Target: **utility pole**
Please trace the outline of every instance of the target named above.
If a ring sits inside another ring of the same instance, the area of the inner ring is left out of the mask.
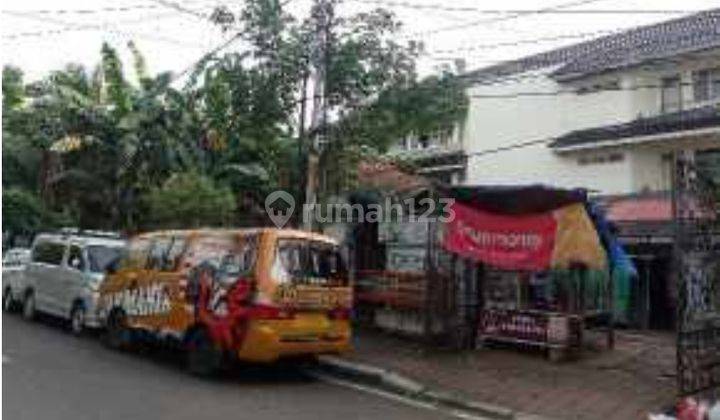
[[[328,48],[330,35],[330,27],[333,17],[333,9],[332,0],[315,0],[311,13],[316,24],[315,36],[312,57],[313,71],[311,79],[313,85],[312,104],[309,132],[311,139],[308,146],[305,198],[305,206],[303,210],[303,229],[308,230],[313,230],[312,214],[317,201],[321,139],[327,124],[327,88],[326,83],[329,52]],[[305,215],[305,207],[310,211]]]

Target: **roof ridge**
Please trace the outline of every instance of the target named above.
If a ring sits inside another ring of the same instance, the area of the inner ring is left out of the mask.
[[[720,8],[713,8],[677,18],[621,30],[607,35],[573,44],[549,50],[482,68],[466,73],[469,77],[476,77],[480,80],[510,75],[555,65],[561,66],[551,74],[558,79],[570,79],[614,68],[635,64],[653,58],[652,50],[644,55],[640,45],[647,48],[660,44],[669,48],[678,47],[677,40],[689,40],[690,46],[663,53],[655,51],[654,55],[669,55],[682,51],[706,49],[720,44]],[[637,60],[623,60],[628,52],[638,51]],[[698,35],[709,31],[709,36],[698,39]],[[600,56],[608,58],[609,66],[600,60]],[[702,42],[703,38],[710,38],[710,42]],[[698,27],[706,31],[692,31]],[[614,56],[620,60],[609,60]]]

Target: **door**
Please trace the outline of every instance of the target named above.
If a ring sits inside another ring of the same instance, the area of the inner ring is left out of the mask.
[[[3,291],[7,286],[11,289],[14,297],[20,294],[18,277],[22,272],[22,264],[19,255],[15,252],[9,251],[5,257],[2,264],[2,277]]]
[[[61,281],[59,273],[62,269],[61,266],[65,255],[66,247],[64,243],[53,241],[44,241],[39,243],[34,247],[33,252],[32,262],[29,266],[28,273],[31,279],[31,283],[35,291],[35,300],[37,309],[44,312],[48,312],[54,314],[58,314],[60,309],[57,295],[61,289]]]
[[[87,266],[82,247],[78,244],[70,244],[68,248],[67,257],[64,262],[62,267],[58,272],[58,279],[56,296],[59,309],[64,316],[69,316],[73,303],[76,298],[80,297],[84,286],[85,278],[84,274]]]
[[[143,297],[141,305],[144,309],[139,322],[147,328],[156,329],[168,329],[171,324],[171,307],[169,302],[177,291],[177,283],[179,276],[177,272],[177,263],[185,248],[185,241],[183,237],[168,237],[162,236],[155,238],[151,245],[146,266],[139,283],[143,291],[139,294]]]

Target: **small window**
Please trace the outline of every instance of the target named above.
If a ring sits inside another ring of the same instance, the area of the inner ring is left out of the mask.
[[[117,261],[121,259],[123,254],[123,248],[119,247],[114,247],[99,245],[92,245],[87,247],[90,272],[101,273],[107,272],[109,267],[114,265]]]
[[[122,266],[124,268],[143,268],[147,265],[149,250],[150,250],[151,242],[148,238],[136,238],[131,240],[128,246],[126,257],[123,261]]]
[[[704,102],[720,98],[720,67],[717,68],[705,69],[693,72],[693,98],[695,102]]]
[[[680,110],[682,101],[680,77],[678,76],[674,76],[670,77],[662,78],[661,103],[661,112],[674,112]]]
[[[166,237],[160,237],[153,240],[148,256],[146,268],[152,270],[165,270],[168,265],[167,257],[168,257],[172,243],[172,238]]]
[[[273,267],[273,277],[280,283],[306,284],[324,286],[338,283],[342,284],[346,283],[347,274],[346,267],[338,248],[333,245],[312,241],[289,239],[283,239],[278,241],[276,257]]]
[[[618,151],[614,153],[606,154],[590,154],[582,156],[578,160],[578,165],[590,165],[610,163],[620,162],[624,160],[624,155]]]
[[[172,238],[173,239],[167,254],[165,257],[165,263],[164,270],[174,270],[177,266],[186,250],[187,246],[187,241],[185,237],[177,236]]]
[[[32,261],[35,262],[54,265],[61,265],[65,250],[65,245],[60,243],[48,242],[41,242],[36,245],[33,251]]]
[[[71,245],[69,249],[67,262],[67,266],[70,268],[76,269],[80,271],[85,271],[85,265],[83,255],[82,248],[76,245]]]

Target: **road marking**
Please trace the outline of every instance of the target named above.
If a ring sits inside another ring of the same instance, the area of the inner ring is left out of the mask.
[[[402,403],[416,408],[420,408],[440,412],[462,420],[491,420],[486,417],[477,416],[466,412],[454,409],[447,409],[432,403],[419,401],[383,390],[355,383],[328,375],[310,371],[306,372],[315,378],[328,383],[349,388],[381,397],[390,400]]]

